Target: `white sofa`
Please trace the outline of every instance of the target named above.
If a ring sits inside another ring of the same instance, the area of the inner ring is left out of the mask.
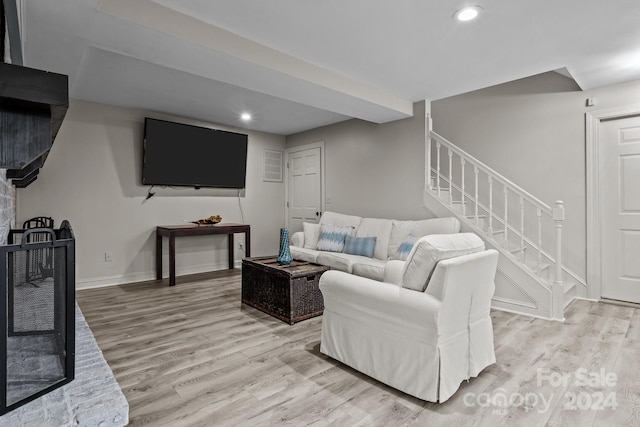
[[[359,371],[408,394],[431,402],[444,402],[458,389],[462,381],[477,376],[486,366],[495,363],[490,306],[495,287],[494,283],[498,254],[495,250],[484,250],[484,244],[475,234],[460,233],[455,235],[422,237],[415,245],[406,262],[392,262],[386,272],[385,283],[335,270],[326,271],[321,277],[319,286],[323,294],[325,307],[322,324],[321,352],[350,366]]]
[[[334,269],[380,281],[384,280],[386,266],[391,260],[403,262],[402,255],[408,255],[408,251],[403,254],[397,252],[403,243],[409,240],[432,234],[445,234],[458,233],[460,229],[460,221],[454,217],[419,220],[402,220],[369,218],[326,211],[322,215],[318,224],[304,224],[305,230],[293,234],[290,240],[290,252],[294,259],[317,263],[328,266]],[[340,252],[330,252],[316,249],[319,233],[319,228],[325,225],[330,225],[344,227],[353,227],[352,236],[359,238],[376,237],[375,249],[371,257]]]

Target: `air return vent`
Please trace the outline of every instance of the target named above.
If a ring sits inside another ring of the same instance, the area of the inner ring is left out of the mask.
[[[283,178],[282,173],[283,155],[282,151],[264,150],[263,165],[263,181],[274,182],[282,182]]]

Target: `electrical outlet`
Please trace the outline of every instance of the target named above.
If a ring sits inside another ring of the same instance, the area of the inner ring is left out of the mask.
[[[108,251],[104,253],[104,261],[107,262],[112,262],[112,253],[109,251]]]

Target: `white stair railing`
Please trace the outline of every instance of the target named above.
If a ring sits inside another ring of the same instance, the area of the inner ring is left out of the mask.
[[[481,232],[539,277],[549,286],[552,292],[552,315],[559,319],[563,318],[564,302],[563,298],[564,290],[563,274],[566,270],[562,263],[562,231],[564,220],[564,206],[562,201],[557,201],[553,208],[548,205],[430,129],[430,125],[427,129],[426,148],[426,160],[428,164],[426,171],[426,186],[445,203],[464,217]],[[467,168],[472,169],[473,173],[466,173]],[[441,161],[441,156],[447,156],[446,160]]]

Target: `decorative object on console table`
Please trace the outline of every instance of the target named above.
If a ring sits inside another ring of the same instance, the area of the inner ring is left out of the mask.
[[[281,228],[280,233],[280,247],[279,254],[277,260],[280,265],[289,265],[292,261],[292,257],[290,252],[289,241],[289,233],[287,228]]]
[[[215,215],[207,218],[196,220],[191,222],[198,225],[212,225],[220,223],[222,221],[222,217],[219,215]]]

